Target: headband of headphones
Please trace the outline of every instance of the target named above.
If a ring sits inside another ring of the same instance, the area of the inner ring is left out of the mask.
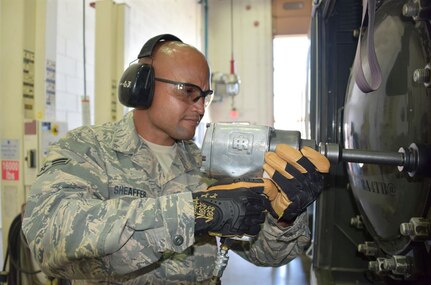
[[[139,59],[145,57],[149,57],[152,55],[154,48],[159,42],[166,41],[177,41],[182,42],[179,38],[173,35],[169,34],[161,34],[150,39],[145,43],[140,52],[137,58]]]
[[[152,64],[133,63],[124,72],[119,82],[118,93],[119,99],[122,104],[128,107],[144,108],[145,109],[150,107],[154,96],[154,84],[155,73]],[[155,47],[159,42],[168,41],[174,41],[183,42],[178,38],[170,34],[162,34],[149,39],[143,46],[137,58],[140,59],[146,57],[151,57]]]

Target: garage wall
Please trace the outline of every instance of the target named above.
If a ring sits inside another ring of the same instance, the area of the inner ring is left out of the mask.
[[[71,0],[63,0],[57,2],[58,7],[56,85],[56,120],[68,122],[69,130],[82,125],[82,115],[81,98],[84,94],[83,41],[83,1]],[[135,59],[145,41],[156,34],[165,33],[172,33],[178,36],[184,41],[201,49],[203,32],[202,21],[202,5],[194,0],[147,0],[143,1],[137,0],[129,0],[125,1],[116,1],[116,3],[124,3],[128,6],[129,16],[127,20],[129,25],[126,57],[126,61],[129,62]],[[95,38],[95,9],[91,5],[94,1],[85,0],[86,52],[86,64],[87,94],[90,100],[91,122],[94,123],[94,84]],[[102,2],[111,0],[98,0]]]
[[[226,98],[220,103],[214,103],[210,108],[210,116],[212,121],[238,121],[269,125],[273,125],[273,73],[272,50],[272,27],[271,0],[233,0],[233,50],[236,66],[236,72],[241,79],[240,93],[234,97],[234,105],[239,113],[235,119],[230,114],[232,103],[232,98]],[[231,0],[209,0],[208,15],[208,22],[209,40],[208,57],[213,71],[230,73],[231,45]]]

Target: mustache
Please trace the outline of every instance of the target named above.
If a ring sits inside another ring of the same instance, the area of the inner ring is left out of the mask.
[[[204,115],[205,114],[201,114],[195,113],[196,114],[191,114],[184,117],[184,119],[191,120],[195,120],[198,124],[203,119]]]

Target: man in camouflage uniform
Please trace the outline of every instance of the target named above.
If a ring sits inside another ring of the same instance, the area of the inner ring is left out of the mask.
[[[299,171],[291,170],[282,154],[271,153],[274,157],[268,157],[265,169],[270,178],[220,183],[208,188],[209,180],[200,173],[201,160],[200,151],[192,141],[196,127],[204,114],[206,101],[210,95],[209,84],[210,71],[204,56],[196,49],[175,39],[160,37],[150,49],[150,56],[144,55],[137,64],[151,65],[155,72],[154,95],[149,105],[137,106],[120,121],[93,127],[82,127],[72,131],[51,148],[44,165],[31,189],[26,206],[23,229],[34,256],[47,275],[73,280],[73,284],[208,284],[212,276],[217,252],[216,236],[240,236],[244,234],[257,236],[252,242],[236,242],[232,247],[237,253],[254,264],[264,266],[280,266],[295,258],[308,245],[310,235],[304,210],[317,196],[321,189],[321,173],[328,170],[318,166],[322,159],[317,152],[308,155],[294,150],[298,155],[292,163]],[[298,166],[306,156],[313,162],[312,168]]]

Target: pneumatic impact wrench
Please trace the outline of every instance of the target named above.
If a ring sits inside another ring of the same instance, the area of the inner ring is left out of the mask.
[[[397,166],[400,172],[404,172],[411,176],[431,176],[431,146],[413,143],[408,147],[400,147],[398,152],[387,152],[351,149],[342,149],[338,144],[330,143],[317,143],[313,140],[301,138],[300,132],[296,131],[277,130],[268,126],[232,123],[208,123],[202,147],[202,166],[201,171],[210,177],[218,179],[245,177],[262,177],[263,173],[264,155],[267,151],[274,151],[277,144],[287,144],[298,149],[308,146],[319,151],[328,158],[331,164],[342,162],[350,162]],[[214,281],[219,280],[228,261],[227,253],[232,241],[227,238],[221,238],[221,244],[214,272]]]

